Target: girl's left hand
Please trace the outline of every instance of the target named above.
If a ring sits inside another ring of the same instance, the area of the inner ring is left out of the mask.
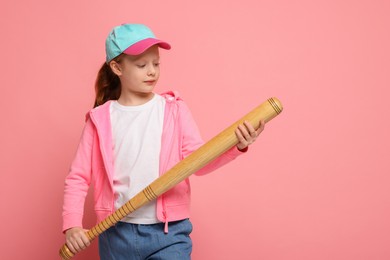
[[[256,139],[264,129],[265,123],[262,119],[260,122],[259,128],[256,131],[254,128],[248,121],[244,121],[244,124],[240,124],[235,131],[237,137],[239,141],[238,145],[237,143],[237,148],[240,150],[245,150],[250,144],[254,143]]]

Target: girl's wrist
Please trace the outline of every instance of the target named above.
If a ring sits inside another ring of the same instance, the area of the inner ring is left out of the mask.
[[[240,149],[237,145],[237,149],[241,152],[247,152],[248,150],[248,146],[245,146],[247,147]]]

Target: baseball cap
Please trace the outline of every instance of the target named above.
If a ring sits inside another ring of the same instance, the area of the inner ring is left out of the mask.
[[[146,26],[142,24],[123,24],[116,27],[111,31],[106,40],[106,63],[110,62],[114,58],[118,56],[122,53],[130,55],[138,55],[142,53],[152,46],[157,44],[161,48],[169,50],[171,47],[169,43],[157,39],[151,29]]]

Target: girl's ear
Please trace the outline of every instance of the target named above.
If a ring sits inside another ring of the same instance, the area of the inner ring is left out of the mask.
[[[113,61],[110,61],[109,65],[110,67],[113,72],[114,73],[118,76],[121,76],[122,74],[122,73],[121,69],[120,64],[119,65],[116,61],[112,60]]]

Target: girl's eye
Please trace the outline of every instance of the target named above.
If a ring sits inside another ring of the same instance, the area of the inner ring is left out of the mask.
[[[153,65],[158,66],[160,65],[160,63],[156,63]]]
[[[138,68],[144,68],[146,66],[144,65],[137,65]]]

